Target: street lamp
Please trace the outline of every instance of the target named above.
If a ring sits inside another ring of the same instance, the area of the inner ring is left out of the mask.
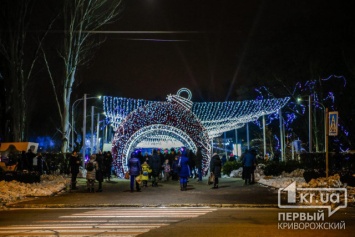
[[[92,106],[91,109],[91,140],[90,149],[92,155],[95,147],[96,147],[96,152],[98,152],[99,148],[98,144],[99,134],[99,127],[100,117],[100,113],[97,113],[97,127],[96,132],[97,132],[96,136],[97,142],[96,146],[94,146],[94,120],[95,110],[95,106]]]
[[[310,139],[309,144],[310,144],[309,148],[309,152],[312,152],[312,111],[311,106],[312,108],[312,103],[320,105],[323,109],[324,113],[324,151],[326,154],[327,150],[326,144],[327,142],[327,126],[327,110],[325,106],[320,102],[316,101],[312,101],[312,100],[311,96],[307,96],[309,97],[309,100],[305,100],[309,102],[309,139]],[[299,102],[303,101],[302,100],[301,96],[300,98],[297,98],[298,103]]]
[[[72,138],[71,136],[72,142],[72,152],[74,149],[73,150],[74,144],[74,127],[75,129],[74,120],[74,110],[77,103],[81,101],[84,101],[84,108],[83,125],[83,164],[85,161],[85,144],[86,128],[85,130],[86,124],[86,100],[91,99],[101,99],[101,96],[91,97],[87,97],[87,94],[84,94],[83,98],[80,98],[73,102],[71,111],[72,123]]]

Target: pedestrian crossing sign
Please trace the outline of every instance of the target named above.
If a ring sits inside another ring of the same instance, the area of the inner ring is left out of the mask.
[[[332,111],[334,112],[329,112],[329,136],[337,136],[338,134],[338,112],[336,111]]]

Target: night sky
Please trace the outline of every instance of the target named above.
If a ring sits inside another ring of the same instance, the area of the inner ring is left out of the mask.
[[[214,101],[235,100],[253,97],[252,88],[265,85],[277,88],[276,77],[286,82],[313,80],[333,74],[353,77],[344,62],[344,57],[354,50],[354,15],[350,1],[257,1],[223,0],[219,1],[201,0],[180,0],[176,1],[158,0],[130,0],[127,4],[123,14],[118,21],[102,29],[105,33],[96,35],[101,38],[106,37],[106,41],[97,51],[90,65],[81,69],[78,75],[78,81],[82,82],[74,92],[74,96],[80,97],[82,93],[101,94],[124,97],[164,100],[167,94],[174,93],[180,88],[187,87],[193,92],[193,101]],[[312,72],[314,64],[318,64],[316,78]]]
[[[330,1],[310,0],[188,0],[129,0],[119,20],[101,29],[94,36],[105,41],[94,53],[90,63],[80,68],[77,74],[71,101],[82,98],[83,94],[112,96],[151,100],[165,100],[168,94],[175,94],[180,88],[185,87],[191,90],[193,94],[192,101],[218,101],[255,99],[257,95],[254,89],[265,85],[277,97],[290,96],[289,90],[285,90],[285,85],[290,88],[300,81],[317,80],[334,75],[343,75],[347,80],[347,88],[350,98],[344,91],[343,100],[349,101],[347,105],[343,103],[349,117],[342,116],[355,129],[351,120],[355,112],[354,108],[348,109],[355,101],[351,93],[355,88],[354,84],[355,68],[355,18],[353,1],[343,0]],[[38,127],[48,134],[60,126],[57,111],[48,115],[55,102],[50,89],[41,88],[48,93],[46,99],[38,99],[38,115],[41,119],[34,119],[31,134],[38,134]],[[50,17],[50,10],[45,14]]]

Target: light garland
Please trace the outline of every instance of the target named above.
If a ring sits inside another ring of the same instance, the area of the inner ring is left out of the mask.
[[[179,141],[194,152],[196,152],[198,147],[202,147],[203,163],[203,173],[207,172],[210,159],[210,142],[212,138],[220,136],[224,132],[239,128],[251,121],[255,121],[258,117],[276,112],[286,104],[289,98],[259,100],[235,102],[193,103],[190,99],[192,94],[188,89],[184,88],[178,91],[178,95],[167,95],[167,102],[162,102],[103,96],[103,105],[105,113],[115,130],[112,153],[114,160],[114,166],[119,177],[123,177],[123,175],[127,169],[127,161],[130,155],[140,142],[145,142],[152,145],[162,141]],[[180,94],[184,92],[188,93],[188,98],[181,97]]]
[[[298,98],[311,95],[312,97],[314,111],[324,111],[324,107],[329,108],[329,111],[337,111],[338,109],[336,101],[336,96],[340,95],[339,92],[343,91],[347,84],[345,76],[331,75],[327,77],[315,80],[310,80],[303,82],[297,82],[293,88],[289,90],[292,98]],[[283,108],[283,122],[285,127],[285,131],[290,133],[285,136],[291,139],[295,139],[294,136],[298,137],[300,134],[294,135],[295,131],[293,124],[300,116],[304,116],[308,108],[308,103],[300,103],[295,101],[291,101]],[[350,142],[348,141],[349,132],[343,124],[344,122],[339,115],[339,125],[338,123],[340,134],[339,136],[343,142],[339,142],[339,148],[342,152],[348,150]],[[263,86],[254,90],[259,93],[257,98],[260,99],[274,97],[271,91],[267,87]],[[279,114],[269,114],[266,119],[266,123],[267,125],[271,124],[273,120],[278,120]],[[255,124],[262,128],[262,125],[260,121],[255,121]],[[327,91],[328,87],[337,91]],[[339,88],[334,88],[333,84],[339,86]]]

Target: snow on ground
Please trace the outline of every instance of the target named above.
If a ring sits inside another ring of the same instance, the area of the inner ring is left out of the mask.
[[[5,182],[7,181],[0,181],[0,208],[6,204],[20,201],[29,197],[50,196],[64,191],[69,188],[70,180],[71,178],[59,175],[41,175],[41,183],[34,183],[32,184],[15,181]],[[255,171],[255,181],[262,185],[263,185],[275,188],[285,188],[296,180],[297,187],[307,188],[326,187],[333,188],[346,187],[348,195],[348,203],[355,203],[355,188],[353,187],[347,186],[341,183],[339,175],[331,176],[327,178],[320,178],[311,180],[309,183],[306,183],[303,177],[304,170],[298,169],[290,173],[283,172],[280,176],[265,176],[261,168],[257,167]],[[234,177],[241,178],[242,174],[242,168],[232,171],[229,177]]]
[[[306,183],[303,177],[304,169],[297,169],[289,173],[284,172],[279,176],[265,176],[261,166],[258,166],[254,173],[255,177],[255,181],[260,184],[277,189],[281,188],[285,188],[295,181],[296,181],[297,188],[347,188],[347,203],[355,203],[355,187],[347,186],[347,184],[343,184],[340,180],[340,175],[329,176],[328,178],[322,177],[323,178],[312,179],[310,182]],[[241,178],[243,169],[241,168],[231,171],[230,177],[234,177]],[[342,196],[343,200],[345,198]]]
[[[67,188],[71,180],[60,175],[41,175],[41,182],[37,183],[23,183],[16,181],[0,181],[0,206],[9,203],[20,201],[28,197],[50,196],[61,192]]]

